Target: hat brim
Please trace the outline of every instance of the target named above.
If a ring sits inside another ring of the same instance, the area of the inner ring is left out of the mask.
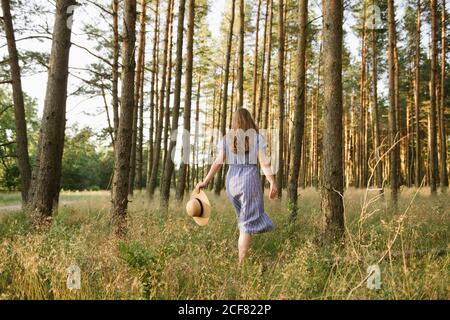
[[[202,202],[203,208],[203,215],[200,217],[192,217],[197,224],[201,226],[204,226],[208,224],[211,214],[211,206],[208,198],[205,193],[201,190],[199,194],[195,191],[194,190],[191,194],[191,199],[198,199]]]

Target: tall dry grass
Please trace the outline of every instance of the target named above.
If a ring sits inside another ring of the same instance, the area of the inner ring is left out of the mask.
[[[213,207],[213,214],[209,225],[203,228],[196,226],[184,212],[184,204],[172,202],[168,213],[161,211],[138,192],[130,206],[129,219],[129,234],[125,240],[115,239],[111,233],[108,192],[84,193],[78,194],[76,200],[62,205],[50,228],[46,230],[34,230],[27,216],[20,212],[0,215],[0,299],[449,299],[449,261],[448,250],[449,238],[450,198],[445,195],[430,197],[427,190],[403,189],[396,212],[389,207],[389,197],[379,198],[376,191],[349,189],[344,196],[345,203],[346,237],[342,244],[320,248],[316,243],[320,218],[320,196],[314,189],[301,190],[299,215],[295,223],[289,224],[289,214],[284,201],[266,201],[266,209],[277,227],[273,232],[255,237],[250,258],[241,270],[237,264],[237,229],[234,211],[224,196],[219,197],[209,194]],[[381,290],[370,290],[366,287],[367,267],[377,263],[381,270]],[[77,264],[81,270],[81,289],[69,291],[66,284],[67,268]]]

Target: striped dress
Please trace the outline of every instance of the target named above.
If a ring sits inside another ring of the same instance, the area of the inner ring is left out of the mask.
[[[256,234],[270,231],[274,228],[274,224],[264,210],[263,192],[260,173],[257,164],[257,156],[258,150],[265,150],[267,146],[264,139],[261,135],[256,134],[254,139],[249,139],[249,145],[248,152],[242,152],[234,153],[231,147],[233,139],[226,138],[220,141],[218,147],[218,151],[224,151],[226,156],[226,162],[229,166],[226,181],[226,191],[228,197],[235,209],[240,231],[249,234]]]

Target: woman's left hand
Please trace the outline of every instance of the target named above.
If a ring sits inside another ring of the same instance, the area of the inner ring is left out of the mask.
[[[197,192],[195,193],[200,193],[201,189],[203,189],[207,187],[208,183],[207,183],[203,181],[201,182],[199,182],[196,186],[194,190]]]

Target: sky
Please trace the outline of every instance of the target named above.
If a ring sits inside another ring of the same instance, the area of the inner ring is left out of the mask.
[[[75,124],[83,127],[88,126],[98,131],[107,126],[106,116],[104,112],[103,100],[99,98],[91,99],[82,98],[82,97],[69,96],[67,103],[67,126],[69,127]],[[23,88],[26,93],[32,97],[36,98],[39,109],[39,116],[42,115],[44,101],[46,88],[47,76],[46,72],[23,78]],[[207,18],[210,30],[214,38],[218,37],[223,15],[225,8],[226,0],[213,0],[211,4],[210,12]],[[80,28],[83,22],[89,19],[93,19],[87,9],[81,6],[75,13],[73,29],[72,41],[87,47],[92,47],[92,42],[88,42],[82,34]],[[70,68],[84,68],[88,63],[95,62],[96,59],[81,49],[72,45],[70,56]],[[353,55],[358,58],[358,52],[360,45],[360,41],[352,32],[348,32],[345,40]],[[24,49],[35,49],[36,42],[19,42],[19,48]],[[79,82],[75,77],[69,77],[69,93],[74,90]],[[350,14],[345,17],[350,16],[345,22],[344,28],[349,31],[353,22],[351,16]],[[50,42],[37,44],[44,47],[41,48],[50,51]],[[314,1],[312,5],[312,10],[321,10]],[[5,55],[5,48],[0,49],[0,55]],[[152,40],[149,34],[148,43]],[[76,69],[72,69],[72,72],[77,73]],[[383,89],[383,83],[381,83],[381,92]],[[149,46],[146,51],[150,54]],[[398,18],[401,19],[401,11]]]

